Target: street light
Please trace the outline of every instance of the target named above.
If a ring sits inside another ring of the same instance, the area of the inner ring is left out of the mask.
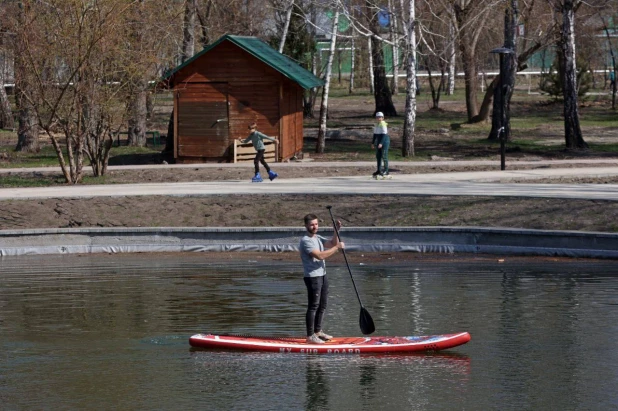
[[[512,49],[506,47],[502,47],[491,50],[490,53],[499,54],[500,72],[499,93],[496,93],[495,98],[500,98],[499,104],[496,105],[499,107],[499,113],[494,113],[494,115],[499,115],[501,120],[502,125],[498,131],[498,135],[500,140],[501,166],[501,170],[505,170],[505,161],[506,141],[508,140],[510,129],[507,125],[510,116],[508,112],[508,107],[505,96],[507,95],[507,89],[509,86],[506,82],[506,76],[507,74],[505,58],[506,55],[515,54]]]

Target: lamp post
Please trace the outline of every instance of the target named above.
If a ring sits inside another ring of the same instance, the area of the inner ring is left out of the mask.
[[[494,113],[494,115],[498,115],[501,120],[501,126],[498,132],[500,143],[501,165],[501,170],[505,170],[505,160],[506,142],[508,139],[510,132],[510,127],[508,127],[508,122],[510,116],[506,99],[508,85],[506,81],[506,77],[508,73],[507,66],[505,59],[506,55],[515,54],[512,49],[505,47],[492,49],[491,53],[499,54],[500,70],[499,92],[495,94],[495,98],[499,98],[499,113]]]

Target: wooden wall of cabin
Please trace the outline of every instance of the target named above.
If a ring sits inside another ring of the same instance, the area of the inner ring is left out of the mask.
[[[181,162],[198,161],[227,161],[230,145],[228,119],[228,94],[229,84],[221,82],[216,83],[184,83],[175,88],[174,92],[175,122],[175,134],[176,138],[174,150],[175,157]]]
[[[269,136],[280,138],[279,152],[278,156],[279,160],[291,158],[294,154],[302,150],[302,88],[259,60],[230,42],[224,42],[177,72],[174,77],[174,88],[189,87],[192,83],[223,82],[228,83],[228,143],[231,147],[232,139],[248,137],[248,125],[257,121],[259,131]],[[191,156],[185,151],[185,156]]]
[[[230,138],[246,138],[249,133],[248,127],[251,123],[256,122],[259,131],[271,137],[278,138],[280,129],[279,86],[278,82],[237,81],[230,84],[229,104],[230,120],[229,118]]]
[[[282,126],[281,130],[280,159],[285,160],[291,158],[303,149],[303,109],[302,105],[303,89],[294,82],[288,80],[283,83],[282,101],[281,106]]]

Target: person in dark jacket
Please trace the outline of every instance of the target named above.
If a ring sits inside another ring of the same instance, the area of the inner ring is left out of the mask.
[[[390,139],[387,128],[387,124],[384,120],[384,116],[382,112],[376,112],[376,118],[377,122],[374,128],[372,143],[372,148],[376,148],[377,170],[373,173],[373,177],[377,179],[379,177],[388,178],[389,174],[388,157],[388,152],[390,144]],[[383,162],[383,168],[381,167]]]

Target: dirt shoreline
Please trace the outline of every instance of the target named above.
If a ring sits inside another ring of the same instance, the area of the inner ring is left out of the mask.
[[[0,201],[0,230],[48,228],[98,227],[302,227],[302,217],[308,213],[316,213],[325,225],[330,222],[325,206],[332,205],[336,216],[347,226],[367,227],[376,226],[472,226],[610,232],[618,232],[618,202],[608,201],[520,198],[366,195],[279,195],[259,196],[237,195],[230,196],[216,195],[198,197],[156,196],[112,198],[23,200]]]

